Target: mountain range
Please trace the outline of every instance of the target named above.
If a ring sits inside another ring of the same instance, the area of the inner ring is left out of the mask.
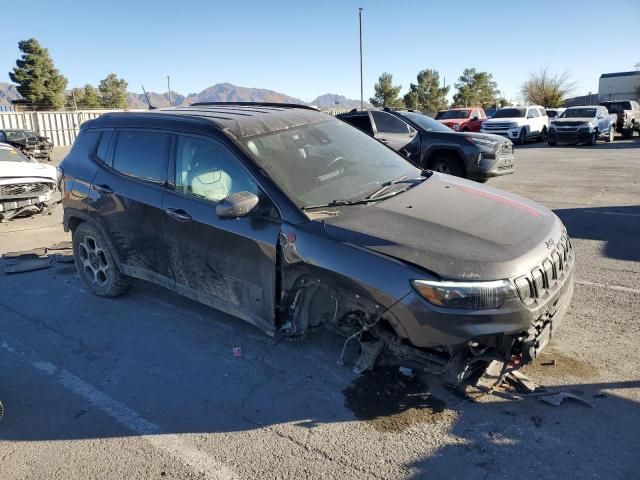
[[[198,93],[192,93],[186,96],[176,92],[171,91],[171,106],[181,106],[199,102],[212,102],[216,101],[235,102],[266,102],[308,104],[301,100],[276,91],[258,88],[249,88],[237,86],[230,83],[220,83],[209,87]],[[352,100],[340,95],[328,93],[320,96],[308,103],[322,109],[348,109],[359,107],[360,103],[358,100]],[[21,98],[14,85],[0,82],[0,105],[11,105],[11,101]],[[129,108],[147,108],[148,104],[144,94],[127,92],[127,103]],[[170,106],[167,93],[147,92],[150,101],[153,106],[158,108]],[[370,109],[371,105],[365,102],[365,106]]]

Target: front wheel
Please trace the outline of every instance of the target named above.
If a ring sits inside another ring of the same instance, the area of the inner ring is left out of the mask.
[[[83,222],[75,229],[72,237],[74,261],[80,277],[88,289],[95,295],[106,297],[115,297],[124,293],[130,288],[132,283],[131,278],[121,273],[114,260],[107,242],[97,228],[89,223]]]
[[[556,146],[557,144],[557,142],[556,141],[548,140],[547,141],[548,145],[551,146]]]
[[[518,139],[518,143],[519,145],[523,145],[526,143],[527,133],[525,128],[523,128],[520,133]]]
[[[437,158],[431,163],[430,168],[435,171],[455,176],[461,177],[463,173],[457,161],[450,157],[446,156],[442,156]]]
[[[623,130],[623,138],[626,139],[631,139],[633,136],[633,127],[626,129]]]
[[[590,135],[588,140],[587,143],[588,146],[592,146],[596,144],[597,140],[597,132],[592,132]]]

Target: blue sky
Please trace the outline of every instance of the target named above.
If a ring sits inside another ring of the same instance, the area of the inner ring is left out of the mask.
[[[640,0],[619,0],[604,9],[602,1],[545,0],[531,1],[378,1],[374,0],[272,1],[120,1],[100,2],[100,9],[85,2],[31,0],[29,21],[4,21],[0,33],[0,81],[9,81],[8,74],[18,56],[17,41],[35,36],[47,49],[71,86],[95,83],[112,71],[129,81],[129,90],[141,92],[141,83],[148,90],[166,92],[166,74],[172,77],[172,89],[184,94],[196,93],[215,83],[230,82],[241,86],[273,89],[308,101],[328,91],[359,99],[359,56],[357,7],[363,7],[365,99],[371,96],[376,78],[384,71],[392,73],[396,84],[402,84],[404,93],[420,69],[435,67],[451,86],[466,66],[491,72],[506,97],[515,99],[528,71],[547,65],[553,73],[568,70],[578,86],[576,94],[596,92],[600,73],[631,70],[640,60],[638,42],[621,42],[621,31],[628,33],[640,23]]]

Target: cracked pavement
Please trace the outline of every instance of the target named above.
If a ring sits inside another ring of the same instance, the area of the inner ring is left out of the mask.
[[[425,379],[432,393],[445,403],[448,415],[412,417],[401,411],[389,417],[406,422],[405,430],[381,431],[346,408],[343,391],[356,380],[349,367],[336,365],[344,340],[323,331],[296,342],[267,337],[251,325],[141,281],[127,295],[114,300],[89,295],[67,264],[55,264],[47,270],[0,276],[0,396],[7,410],[0,424],[0,475],[1,479],[240,478],[345,478],[371,479],[422,478],[578,478],[629,479],[640,477],[637,443],[640,429],[640,295],[640,138],[617,142],[613,145],[550,148],[537,143],[516,149],[516,174],[492,180],[489,184],[535,199],[553,209],[565,222],[577,253],[576,290],[567,318],[541,361],[527,369],[536,382],[577,393],[594,404],[593,410],[572,401],[555,408],[533,399],[519,401],[493,396],[465,403],[432,378]],[[69,238],[59,227],[59,212],[51,216],[21,220],[0,226],[0,253],[49,245]],[[232,348],[241,347],[243,357],[233,357]]]

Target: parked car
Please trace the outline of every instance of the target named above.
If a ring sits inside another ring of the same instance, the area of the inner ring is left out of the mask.
[[[81,280],[96,295],[112,298],[127,291],[134,277],[148,280],[248,321],[269,334],[302,337],[321,326],[360,342],[363,352],[356,364],[356,372],[371,368],[381,351],[396,364],[445,375],[458,382],[494,358],[519,366],[531,362],[555,335],[573,293],[574,253],[562,222],[552,211],[530,200],[448,175],[417,169],[394,151],[336,118],[303,105],[198,103],[191,106],[140,113],[108,113],[83,124],[77,141],[64,161],[64,229],[72,231],[74,256]]]
[[[640,106],[637,101],[627,100],[624,101],[608,101],[602,102],[599,104],[607,109],[609,113],[617,115],[616,130],[617,132],[622,134],[625,139],[629,139],[632,138],[634,130],[640,132]]]
[[[56,168],[50,165],[40,164],[36,160],[28,158],[11,145],[0,143],[0,220],[7,220],[17,216],[29,213],[43,213],[54,203],[59,200],[57,194],[58,174]]]
[[[546,112],[550,122],[554,119],[559,117],[566,109],[567,108],[546,108]]]
[[[498,136],[475,133],[457,133],[434,119],[415,111],[353,111],[337,116],[342,120],[355,126],[407,157],[416,166],[479,181],[485,181],[491,177],[513,173],[514,166],[513,145],[510,141]]]
[[[548,137],[548,144],[552,146],[560,142],[571,143],[584,143],[588,145],[594,145],[599,137],[609,142],[614,142],[617,115],[613,114],[609,114],[606,108],[601,106],[577,106],[568,108],[564,112],[559,118],[552,121],[549,128]]]
[[[468,132],[466,131],[479,132],[482,123],[487,117],[483,108],[455,108],[438,112],[435,119],[455,131]]]
[[[486,120],[481,127],[481,132],[502,135],[521,145],[526,143],[528,139],[535,138],[541,141],[546,140],[549,119],[544,108],[540,106],[529,106],[527,107],[506,107],[498,109],[491,119]]]
[[[53,145],[47,137],[40,136],[34,132],[29,130],[15,129],[0,130],[0,142],[11,145],[20,151],[25,155],[30,158],[41,160],[52,161],[52,155]]]

